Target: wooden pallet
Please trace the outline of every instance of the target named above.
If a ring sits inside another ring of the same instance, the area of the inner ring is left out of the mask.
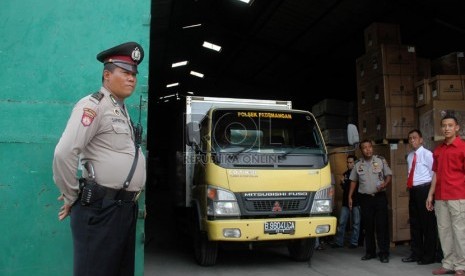
[[[407,241],[398,241],[390,242],[390,246],[391,248],[401,245],[410,245],[411,240],[410,242],[410,240],[405,240]]]

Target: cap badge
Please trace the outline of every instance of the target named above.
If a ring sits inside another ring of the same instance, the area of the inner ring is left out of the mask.
[[[132,51],[131,56],[131,58],[135,61],[137,62],[138,61],[141,59],[141,53],[138,47],[137,47]]]

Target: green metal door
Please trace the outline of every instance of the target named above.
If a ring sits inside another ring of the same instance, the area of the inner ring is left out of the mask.
[[[138,108],[140,95],[144,101],[142,109],[142,123],[146,130],[150,20],[150,0],[118,1],[109,0],[93,1],[47,0],[2,0],[0,12],[0,168],[0,275],[72,275],[72,242],[68,218],[62,222],[58,221],[57,215],[62,202],[57,200],[59,192],[53,181],[51,167],[54,149],[60,137],[75,102],[82,97],[100,88],[102,65],[94,57],[102,50],[127,41],[138,41],[144,48],[146,56],[139,68],[138,84],[134,95],[127,101],[132,118],[139,118]],[[143,195],[140,202],[141,214],[138,224],[136,256],[136,275],[143,275],[144,248],[143,243],[144,228],[143,211],[145,200]]]

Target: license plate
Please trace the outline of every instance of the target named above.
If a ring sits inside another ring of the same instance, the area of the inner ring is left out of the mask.
[[[280,233],[287,234],[291,234],[295,233],[295,222],[293,221],[270,221],[264,223],[264,233],[269,234],[275,234]]]

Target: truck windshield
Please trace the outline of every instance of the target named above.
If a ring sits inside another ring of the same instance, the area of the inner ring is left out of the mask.
[[[228,155],[229,159],[234,156],[237,163],[241,163],[240,155],[246,154],[263,154],[274,155],[279,158],[280,156],[288,160],[292,160],[291,156],[314,155],[325,155],[325,150],[324,145],[314,118],[309,113],[303,112],[277,111],[228,109],[216,109],[212,115],[212,151],[219,155]]]

